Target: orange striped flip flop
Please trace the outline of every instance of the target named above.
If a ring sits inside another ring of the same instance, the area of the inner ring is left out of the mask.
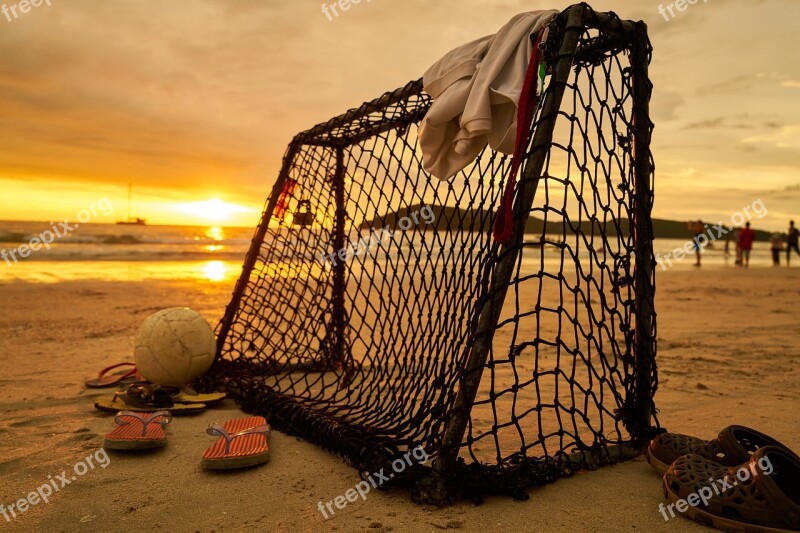
[[[220,437],[214,445],[207,449],[202,458],[202,467],[209,469],[234,469],[247,467],[265,463],[269,460],[268,436],[271,430],[265,418],[258,416],[228,421],[224,426],[213,424],[208,427],[207,434]]]
[[[172,418],[170,412],[161,410],[153,413],[142,413],[130,411],[120,411],[115,418],[115,422],[118,426],[104,438],[104,447],[113,450],[140,450],[161,447],[166,445],[166,437],[165,426],[171,422]]]

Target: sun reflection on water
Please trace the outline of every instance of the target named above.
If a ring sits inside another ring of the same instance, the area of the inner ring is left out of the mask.
[[[225,246],[219,243],[226,238],[223,228],[214,226],[216,227],[209,227],[205,232],[203,236],[216,242],[216,244],[209,244],[202,247],[205,252],[212,253],[219,252],[224,250]]]
[[[223,261],[209,261],[204,266],[202,270],[205,279],[209,281],[218,282],[226,280],[228,267]]]
[[[205,233],[206,237],[215,241],[221,241],[225,239],[224,230],[220,227],[210,227]]]

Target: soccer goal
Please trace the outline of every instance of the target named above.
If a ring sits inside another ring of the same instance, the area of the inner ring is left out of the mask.
[[[391,482],[408,485],[418,500],[445,502],[457,495],[504,493],[524,498],[526,488],[638,455],[644,442],[658,431],[653,398],[657,383],[651,212],[653,201],[649,65],[651,50],[645,25],[577,4],[555,18],[542,49],[548,75],[531,128],[532,136],[513,201],[513,237],[502,246],[492,239],[492,227],[512,159],[488,149],[451,181],[439,181],[423,171],[417,129],[431,103],[419,80],[297,135],[290,143],[230,303],[218,328],[218,357],[206,385],[225,383],[246,411],[267,416],[274,427],[301,436],[340,455],[361,472],[376,472],[410,450],[421,447],[432,460],[407,468]]]

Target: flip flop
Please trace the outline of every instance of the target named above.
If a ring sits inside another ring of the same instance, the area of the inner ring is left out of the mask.
[[[116,428],[104,437],[104,448],[114,450],[141,450],[162,447],[166,445],[166,437],[165,426],[171,422],[172,418],[168,411],[158,411],[151,414],[128,411],[121,411],[115,418]]]
[[[127,403],[147,407],[170,407],[174,404],[201,404],[210,405],[215,404],[225,399],[228,395],[223,392],[201,394],[187,387],[182,388],[169,386],[156,385],[144,380],[140,380],[129,385],[125,389],[118,392],[117,396],[122,397]]]
[[[115,393],[112,399],[102,398],[95,401],[95,408],[107,412],[115,412],[125,410],[151,413],[167,409],[172,411],[174,415],[192,414],[204,411],[208,404],[218,403],[226,397],[225,393],[218,393],[199,394],[189,390],[184,391],[179,388],[154,385],[146,381],[139,381]]]
[[[765,533],[792,531],[800,531],[800,457],[782,448],[767,446],[757,450],[745,463],[737,466],[725,466],[698,455],[686,455],[676,460],[669,468],[663,479],[664,494],[671,503],[668,509],[673,514],[672,508],[697,522],[730,532]]]
[[[128,379],[134,379],[138,376],[138,372],[134,363],[124,362],[107,367],[100,371],[97,378],[85,380],[85,386],[88,388],[109,388],[119,384]],[[120,369],[113,373],[109,373],[116,369]]]
[[[133,405],[128,403],[120,396],[110,397],[96,399],[94,403],[94,407],[101,411],[115,414],[121,411],[134,411],[142,413],[156,413],[164,410],[168,411],[174,416],[196,414],[206,410],[206,405],[201,403],[195,404],[174,404],[169,408],[162,407]]]
[[[767,435],[745,426],[732,425],[723,429],[715,440],[708,441],[685,435],[673,433],[664,433],[652,440],[646,451],[647,462],[662,477],[673,462],[684,455],[693,454],[698,455],[726,466],[735,466],[740,465],[748,461],[752,453],[765,446],[774,446],[782,448],[792,453],[789,448]]]
[[[265,463],[269,460],[268,436],[271,430],[265,418],[258,416],[227,421],[224,426],[213,424],[208,427],[207,434],[220,437],[214,445],[207,449],[202,458],[202,466],[207,469],[225,470],[242,468]]]
[[[203,393],[198,393],[190,389],[183,389],[177,394],[172,396],[173,401],[178,404],[188,404],[201,403],[210,406],[218,403],[227,398],[227,393],[223,392]]]

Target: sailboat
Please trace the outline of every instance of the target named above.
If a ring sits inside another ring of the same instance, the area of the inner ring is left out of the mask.
[[[131,184],[129,184],[128,191],[128,208],[127,212],[128,216],[126,221],[119,221],[115,224],[120,225],[131,225],[146,226],[146,220],[141,218],[137,218],[131,217],[132,193],[133,189]]]

